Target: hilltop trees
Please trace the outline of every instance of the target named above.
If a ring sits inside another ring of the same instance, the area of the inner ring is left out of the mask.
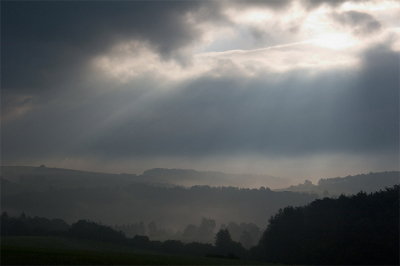
[[[390,187],[395,184],[399,184],[399,171],[392,171],[390,172],[373,173],[365,174],[361,174],[353,176],[347,176],[342,178],[338,177],[334,178],[320,179],[318,182],[318,187],[321,191],[326,189],[331,190],[341,191],[345,190],[354,192],[362,190],[367,192],[371,192],[386,186]]]
[[[313,202],[306,206],[294,208],[290,206],[280,210],[269,219],[269,224],[257,248],[258,255],[265,261],[295,264],[372,264],[399,265],[399,186],[397,185],[392,188],[370,194],[362,192],[352,196],[346,196],[342,195],[337,199],[324,198]]]

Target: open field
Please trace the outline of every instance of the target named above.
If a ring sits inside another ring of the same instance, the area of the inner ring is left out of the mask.
[[[52,237],[38,237],[31,236],[27,237],[2,237],[1,242],[1,264],[4,265],[151,265],[244,265],[255,265],[260,263],[248,261],[189,256],[175,255],[131,248],[124,246],[107,243],[92,241],[83,241],[70,238]]]

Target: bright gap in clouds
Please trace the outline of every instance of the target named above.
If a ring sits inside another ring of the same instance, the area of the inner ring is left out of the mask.
[[[337,33],[329,33],[327,34],[323,34],[316,39],[312,41],[314,43],[319,46],[325,47],[330,49],[339,50],[351,47],[355,43],[351,36],[347,34]]]
[[[308,70],[312,73],[317,73],[331,68],[346,67],[355,67],[358,62],[357,57],[350,52],[342,51],[353,43],[345,34],[327,34],[318,39],[251,50],[234,50],[222,52],[209,52],[193,55],[192,62],[189,66],[182,66],[174,60],[164,60],[148,47],[143,46],[140,53],[123,53],[117,52],[113,49],[110,53],[98,56],[92,60],[92,69],[98,73],[100,78],[107,78],[123,83],[127,83],[145,78],[162,81],[162,89],[171,88],[182,82],[202,77],[228,77],[232,75],[247,77],[253,77],[275,73],[283,73],[295,70]],[[129,42],[135,46],[135,42]]]
[[[230,19],[232,25],[213,25],[208,22],[196,21],[195,15],[188,16],[191,23],[203,32],[203,36],[193,49],[186,47],[185,49],[192,52],[187,54],[189,64],[183,65],[173,58],[166,59],[161,57],[153,48],[137,40],[131,40],[127,42],[118,44],[107,53],[97,56],[92,63],[93,69],[105,77],[124,83],[150,76],[154,79],[162,80],[168,87],[175,84],[205,76],[220,77],[232,75],[241,75],[249,77],[261,75],[267,73],[281,73],[301,69],[307,69],[314,74],[328,69],[348,67],[353,68],[357,66],[359,52],[374,43],[378,43],[388,36],[388,29],[366,36],[353,36],[352,29],[342,25],[335,20],[333,15],[342,10],[350,11],[350,5],[344,5],[334,8],[323,5],[314,11],[309,12],[303,7],[297,3],[293,3],[287,10],[274,12],[267,8],[254,9],[254,7],[241,9],[234,7],[227,8],[224,14]],[[376,9],[378,5],[366,6],[355,5],[353,9],[370,11]],[[381,10],[394,5],[389,1],[392,4],[382,3]],[[213,52],[214,47],[218,52]],[[366,13],[364,16],[371,16]]]

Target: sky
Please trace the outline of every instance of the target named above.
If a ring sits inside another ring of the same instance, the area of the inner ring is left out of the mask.
[[[381,0],[349,1],[343,0],[215,1],[26,1],[1,1],[1,164],[58,167],[100,172],[141,174],[145,170],[158,167],[272,175],[301,181],[373,172],[399,170],[399,101],[400,1]]]

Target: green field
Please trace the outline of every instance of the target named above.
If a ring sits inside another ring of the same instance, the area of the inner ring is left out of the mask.
[[[94,241],[87,241],[61,237],[48,237],[23,236],[19,237],[1,237],[1,265],[255,265],[260,263],[248,261],[189,256],[175,255],[131,248],[126,246]]]

